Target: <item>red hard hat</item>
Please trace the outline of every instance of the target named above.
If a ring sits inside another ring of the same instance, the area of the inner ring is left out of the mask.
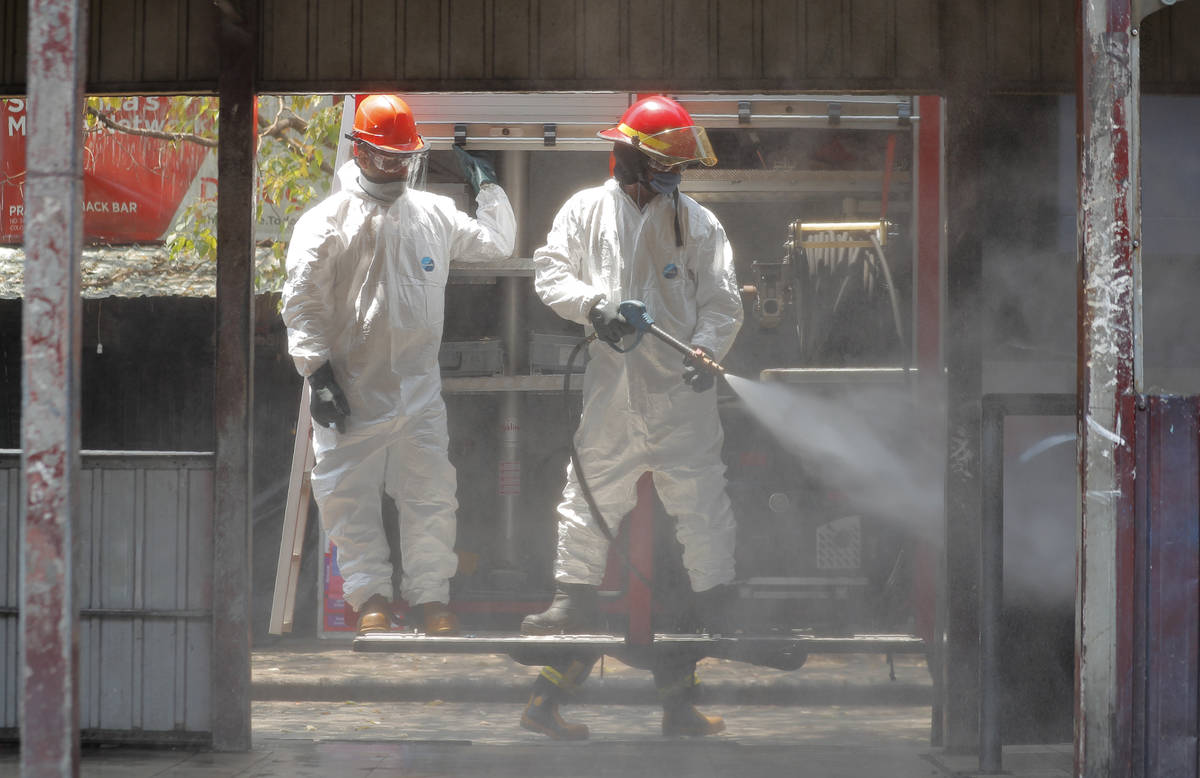
[[[695,126],[689,113],[680,103],[665,95],[652,95],[637,100],[626,110],[617,126],[600,131],[598,137],[635,146],[648,155],[668,165],[697,162],[710,166],[717,162],[704,128]]]
[[[396,153],[416,153],[426,150],[426,144],[417,132],[411,110],[404,100],[395,95],[369,95],[361,101],[356,111],[353,131],[346,136],[352,140],[361,142],[385,152]]]

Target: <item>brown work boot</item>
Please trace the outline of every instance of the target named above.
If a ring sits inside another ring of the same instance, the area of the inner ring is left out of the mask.
[[[427,636],[453,636],[459,633],[459,627],[456,616],[445,604],[438,602],[431,602],[423,604],[424,631]]]
[[[378,632],[385,632],[390,630],[391,606],[389,602],[383,595],[373,594],[358,610],[358,621],[357,626],[358,634],[361,635]]]
[[[662,723],[662,732],[664,736],[704,736],[718,733],[725,730],[725,723],[722,717],[706,715],[692,705],[688,705],[681,707],[664,707]]]
[[[545,735],[555,740],[577,741],[586,739],[590,736],[587,725],[567,723],[559,714],[557,702],[552,699],[550,695],[542,693],[535,689],[521,717],[520,724],[522,728]]]

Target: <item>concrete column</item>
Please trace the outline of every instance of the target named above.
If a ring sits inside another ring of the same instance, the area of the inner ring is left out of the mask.
[[[74,594],[73,528],[79,517],[80,361],[81,319],[80,280],[83,181],[82,136],[86,62],[87,4],[73,0],[30,0],[28,15],[28,133],[26,156],[23,323],[21,589],[20,612],[20,702],[21,774],[27,777],[79,775],[78,644],[78,606]]]

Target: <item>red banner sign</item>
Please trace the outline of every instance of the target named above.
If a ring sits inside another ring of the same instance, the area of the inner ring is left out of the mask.
[[[87,133],[84,148],[84,239],[88,242],[127,243],[162,241],[208,150],[194,143],[178,143],[106,129]],[[0,243],[14,244],[21,243],[24,224],[25,147],[28,128],[25,99],[0,99],[0,122],[4,123],[0,140]],[[132,129],[161,130],[165,126],[170,98],[155,96],[125,98],[114,120]]]

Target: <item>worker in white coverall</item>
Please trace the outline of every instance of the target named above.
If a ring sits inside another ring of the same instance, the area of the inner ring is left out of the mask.
[[[642,300],[654,321],[666,332],[720,360],[730,348],[742,324],[743,310],[730,246],[721,225],[712,213],[677,190],[683,168],[717,162],[705,133],[678,102],[663,96],[650,96],[633,103],[616,126],[599,134],[613,141],[613,179],[573,195],[557,214],[545,245],[534,253],[535,287],[541,299],[563,318],[591,326],[599,339],[591,344],[584,379],[582,416],[574,439],[579,461],[602,518],[616,525],[636,504],[638,479],[649,470],[664,507],[674,518],[698,612],[709,617],[718,616],[733,596],[735,524],[721,454],[723,439],[713,375],[651,337],[623,354],[612,348],[634,330],[616,311],[625,299]],[[524,618],[521,630],[528,635],[595,631],[596,591],[605,571],[609,542],[585,501],[574,465],[569,465],[559,513],[555,597],[547,611]],[[562,721],[556,706],[587,674],[594,658],[582,657],[542,670],[521,725],[559,739],[586,738],[587,728]],[[700,713],[692,704],[696,684],[695,662],[665,661],[652,668],[664,707],[663,734],[705,735],[724,729],[722,719]]]
[[[442,398],[438,354],[443,328],[444,299],[450,261],[499,260],[512,254],[515,232],[514,213],[489,164],[455,147],[458,161],[476,193],[476,219],[458,210],[449,198],[407,187],[428,151],[407,104],[395,95],[370,95],[358,105],[351,139],[355,157],[337,172],[342,188],[300,217],[289,246],[282,312],[296,369],[310,382],[315,463],[310,480],[323,526],[336,547],[345,601],[358,612],[358,633],[388,630],[392,614],[393,574],[381,511],[381,492],[386,491],[397,504],[403,569],[399,593],[414,609],[420,605],[426,634],[456,634],[458,625],[449,605],[449,580],[456,571],[456,473],[449,460],[446,407]]]

